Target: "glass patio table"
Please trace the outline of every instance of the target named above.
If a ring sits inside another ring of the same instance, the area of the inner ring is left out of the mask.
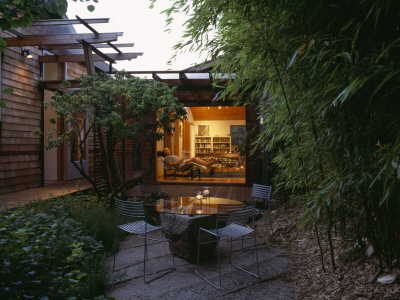
[[[166,233],[166,237],[170,239],[169,246],[171,252],[175,255],[184,259],[190,262],[195,262],[197,258],[197,253],[198,233],[200,227],[212,229],[216,227],[216,217],[218,210],[218,204],[242,204],[243,202],[236,200],[232,200],[224,198],[210,197],[204,198],[200,200],[193,197],[179,197],[175,198],[168,198],[160,200],[156,207],[157,212],[159,212],[162,225],[168,225],[170,230]],[[213,255],[216,245],[215,237],[211,235],[202,235],[201,240],[203,242],[209,241],[210,243],[200,246],[200,258],[205,259]]]
[[[242,204],[242,201],[226,199],[227,198],[208,197],[200,200],[195,197],[177,197],[171,198],[161,199],[156,207],[157,212],[164,213],[183,215],[195,216],[204,215],[216,215],[218,211],[218,204]]]

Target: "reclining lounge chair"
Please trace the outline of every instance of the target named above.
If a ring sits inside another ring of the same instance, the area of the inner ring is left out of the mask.
[[[177,176],[178,177],[191,177],[192,181],[197,175],[200,181],[201,175],[201,171],[203,170],[207,170],[207,168],[206,167],[201,165],[194,162],[190,162],[186,164],[187,165],[180,169],[173,167],[166,164],[163,156],[159,156],[159,158],[163,166],[164,170],[164,178],[173,176],[175,180]]]

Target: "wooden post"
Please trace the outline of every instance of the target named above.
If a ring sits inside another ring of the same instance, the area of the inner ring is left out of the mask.
[[[94,75],[95,73],[94,63],[93,61],[92,54],[91,45],[85,42],[82,42],[83,48],[84,49],[85,61],[86,66],[88,75]]]
[[[2,73],[3,57],[3,53],[5,52],[2,52],[0,56],[0,98],[1,100],[2,92]],[[0,106],[0,134],[1,136],[2,122],[2,109]],[[0,29],[0,36],[2,36],[2,32]]]

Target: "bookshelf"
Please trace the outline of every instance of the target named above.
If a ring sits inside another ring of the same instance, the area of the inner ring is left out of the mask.
[[[212,148],[214,153],[230,153],[231,149],[231,137],[213,137],[212,146],[213,146]]]
[[[211,153],[212,149],[212,142],[211,137],[202,136],[200,137],[195,137],[195,151],[196,155],[208,154]]]

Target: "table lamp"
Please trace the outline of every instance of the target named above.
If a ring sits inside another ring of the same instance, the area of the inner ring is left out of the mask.
[[[203,199],[203,195],[201,191],[197,191],[196,194],[195,199],[198,200],[202,200]]]
[[[210,196],[210,187],[202,187],[201,190],[201,192],[204,198],[206,198],[206,200],[209,200]]]

